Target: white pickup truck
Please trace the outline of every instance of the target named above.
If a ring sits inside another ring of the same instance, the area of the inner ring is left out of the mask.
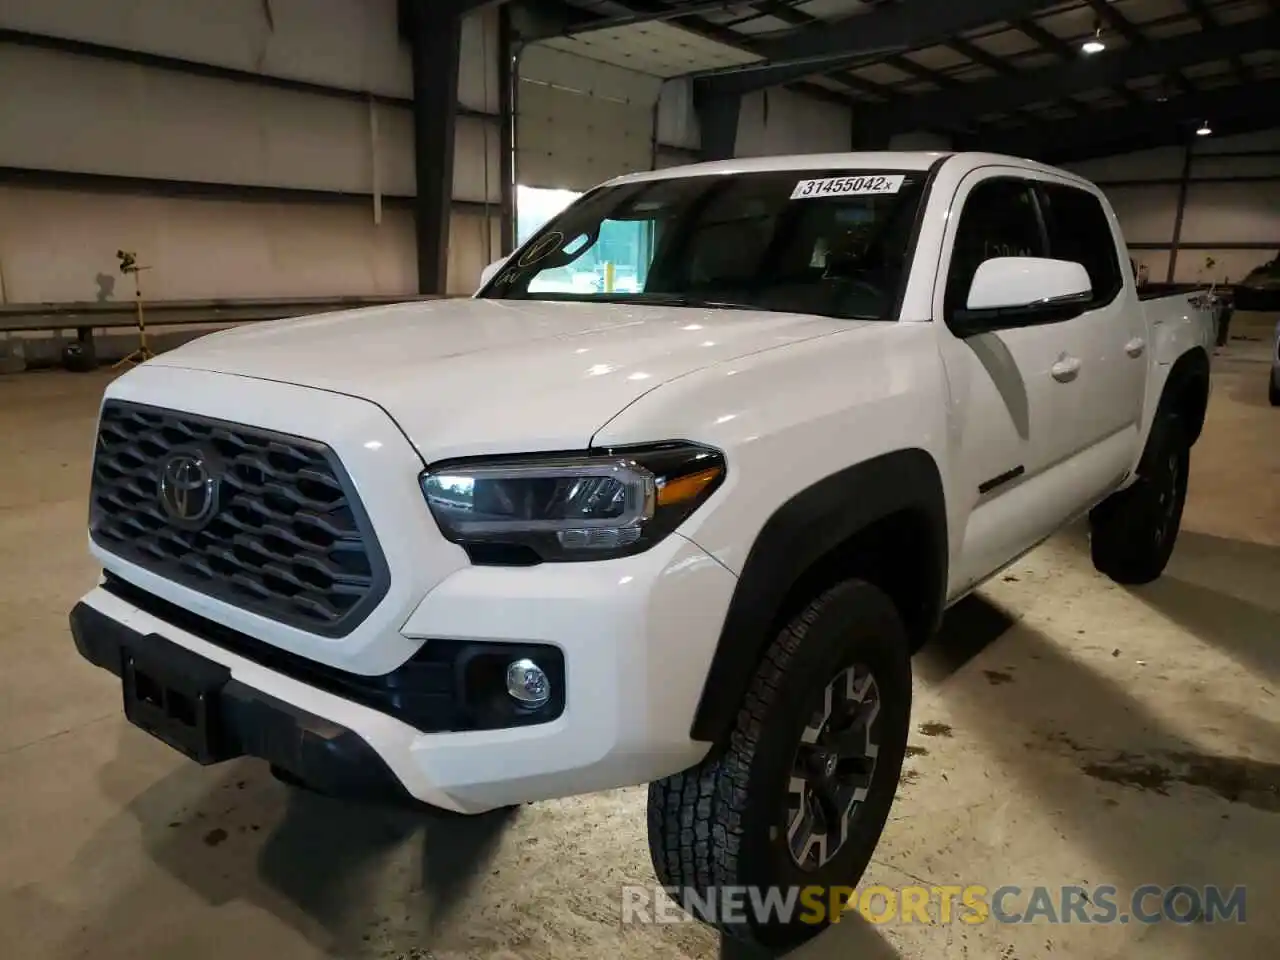
[[[128,718],[203,764],[246,755],[265,759],[283,779],[342,796],[401,797],[461,813],[648,782],[651,854],[662,883],[702,897],[733,886],[854,885],[868,863],[894,799],[909,729],[912,653],[932,635],[944,609],[1075,518],[1089,514],[1096,568],[1122,584],[1159,576],[1177,538],[1191,450],[1206,416],[1212,319],[1186,292],[1140,301],[1116,218],[1100,190],[1075,175],[1023,160],[984,154],[870,153],[740,160],[622,177],[589,192],[493,269],[475,298],[350,311],[220,332],[161,356],[111,383],[102,406],[92,479],[90,545],[105,575],[70,615],[80,653],[121,677]],[[821,928],[754,919],[727,932],[778,946]]]

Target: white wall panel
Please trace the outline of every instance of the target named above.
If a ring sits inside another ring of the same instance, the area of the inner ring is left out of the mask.
[[[458,101],[465,107],[497,116],[501,109],[499,78],[499,15],[496,7],[480,11],[464,19],[461,38]],[[408,90],[402,96],[412,96]]]
[[[501,138],[498,125],[484,118],[458,117],[455,132],[455,156],[453,198],[461,201],[501,203]],[[412,158],[410,153],[409,161],[412,174]],[[486,175],[488,186],[487,197],[485,189]]]
[[[1187,283],[1225,283],[1239,281],[1256,267],[1273,259],[1280,245],[1266,249],[1180,249],[1175,269],[1174,282]],[[1168,252],[1161,252],[1165,265],[1168,260]],[[1153,273],[1153,277],[1163,279],[1165,275],[1162,271],[1158,276]],[[1211,266],[1206,263],[1209,258],[1213,261]],[[1143,251],[1142,256],[1149,256],[1148,252]]]
[[[1145,179],[1177,178],[1181,176],[1184,160],[1184,150],[1179,147],[1166,147],[1063,165],[1068,169],[1072,170],[1089,179],[1097,181]]]
[[[1177,282],[1231,282],[1241,278],[1255,267],[1273,257],[1280,243],[1280,129],[1230,137],[1211,137],[1195,140],[1178,251],[1172,279]],[[1134,260],[1147,267],[1152,280],[1163,281],[1167,278],[1178,207],[1179,188],[1177,183],[1183,172],[1185,151],[1179,146],[1072,164],[1071,168],[1101,183],[1116,209],[1126,237],[1131,243],[1159,245],[1163,248],[1133,251]],[[1256,245],[1244,249],[1208,247],[1215,243]],[[1123,185],[1107,185],[1108,180],[1125,180]],[[1222,181],[1229,177],[1248,178],[1237,182]]]
[[[1152,282],[1166,282],[1170,253],[1169,249],[1147,250],[1130,250],[1130,257],[1140,267],[1146,267],[1148,279]],[[1191,282],[1181,278],[1175,277],[1174,282]],[[1180,261],[1180,266],[1185,268],[1188,264],[1184,261]]]
[[[1275,152],[1268,155],[1246,156],[1235,155],[1225,156],[1197,153],[1193,161],[1192,178],[1231,177],[1273,177],[1280,176],[1280,148]]]
[[[145,178],[366,193],[374,189],[370,108],[376,112],[380,190],[389,196],[414,194],[412,116],[408,109],[333,98],[28,47],[5,47],[0,62],[0,90],[23,90],[23,96],[0,97],[0,165]],[[499,138],[496,123],[482,118],[460,117],[456,138],[455,199],[483,201],[486,129],[489,160],[489,201],[499,201]]]
[[[521,56],[518,105],[516,178],[520,184],[533,187],[586,190],[607,179],[626,173],[652,169],[655,110],[661,86],[661,79],[588,59],[536,44]]]
[[[410,52],[397,35],[396,0],[5,0],[0,7],[0,26],[304,81],[393,96],[411,96]]]
[[[661,88],[658,111],[658,141],[660,145],[667,145],[696,150],[700,147],[700,130],[692,92],[692,82],[685,77],[666,81]]]
[[[1217,242],[1269,244],[1280,248],[1280,181],[1251,183],[1192,183],[1188,191],[1182,231],[1182,241],[1186,243],[1208,243]]]
[[[142,275],[145,296],[151,299],[190,299],[411,293],[417,289],[414,230],[411,212],[405,207],[384,209],[382,225],[374,226],[371,206],[359,203],[311,204],[192,199],[0,186],[0,258],[9,302],[128,299],[133,295],[129,279],[118,274],[117,249],[133,250],[149,269]]]
[[[417,291],[416,249],[412,211],[403,203],[384,208],[381,225],[374,225],[371,206],[357,202],[301,203],[197,199],[0,186],[0,262],[8,302],[131,300],[131,280],[119,274],[115,251],[131,249],[149,269],[142,274],[144,296],[150,300],[411,294]],[[460,210],[451,216],[448,293],[473,293],[483,266],[500,254],[500,219],[495,208],[486,245],[484,213]]]
[[[107,0],[5,0],[0,7],[0,27],[47,35],[349,90],[409,99],[412,95],[409,46],[398,35],[396,0]],[[498,10],[486,9],[464,19],[461,40],[458,100],[464,107],[496,115],[499,111]]]
[[[473,294],[478,287],[480,275],[484,267],[501,256],[501,224],[496,212],[488,219],[489,229],[486,238],[485,217],[480,213],[455,211],[451,219],[450,230],[447,293],[461,296]]]
[[[738,131],[737,154],[744,157],[812,153],[845,152],[850,149],[852,130],[852,115],[851,110],[782,88],[776,88],[751,94],[743,98]]]
[[[1270,130],[1225,137],[1212,137],[1199,141],[1196,145],[1196,153],[1201,154],[1248,151],[1273,151],[1280,150],[1280,128]]]
[[[1173,234],[1179,189],[1176,185],[1136,186],[1116,186],[1103,188],[1114,209],[1119,220],[1126,240],[1136,243],[1153,243],[1169,241]]]

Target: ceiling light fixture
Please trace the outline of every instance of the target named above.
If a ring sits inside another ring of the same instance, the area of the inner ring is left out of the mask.
[[[1093,55],[1102,52],[1106,49],[1106,45],[1101,36],[1101,24],[1100,22],[1095,25],[1095,32],[1093,37],[1083,43],[1081,48],[1083,53],[1087,55]]]
[[[1207,121],[1203,121],[1196,131],[1197,136],[1208,136],[1212,134],[1212,129],[1210,125]]]

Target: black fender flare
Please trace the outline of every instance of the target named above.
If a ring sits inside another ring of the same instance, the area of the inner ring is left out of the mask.
[[[948,562],[947,512],[940,470],[931,455],[922,449],[910,448],[887,453],[837,472],[794,495],[768,518],[750,549],[727,613],[690,731],[693,740],[718,742],[730,731],[761,656],[774,637],[779,613],[803,575],[849,540],[879,521],[906,512],[923,519],[928,541],[919,545],[928,559],[919,572],[923,596],[928,597],[913,638],[918,646],[935,630],[945,605]]]
[[[1164,417],[1175,415],[1182,419],[1189,440],[1193,444],[1199,439],[1206,416],[1210,384],[1210,362],[1208,354],[1203,347],[1194,347],[1180,355],[1172,366],[1163,386],[1148,436],[1154,433],[1154,424]]]

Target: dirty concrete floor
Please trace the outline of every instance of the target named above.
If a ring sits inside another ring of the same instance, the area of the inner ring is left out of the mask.
[[[0,378],[0,927],[3,955],[26,960],[204,958],[513,960],[746,957],[696,925],[620,927],[620,885],[650,882],[642,788],[526,807],[513,814],[458,820],[363,809],[289,791],[252,760],[199,769],[122,721],[118,682],[79,660],[66,633],[65,612],[97,576],[84,550],[85,490],[94,408],[107,377],[47,373]],[[1280,918],[1268,909],[1280,888],[1280,564],[1280,412],[1266,406],[1266,367],[1255,361],[1228,358],[1220,367],[1205,437],[1196,451],[1184,532],[1166,578],[1141,590],[1120,589],[1092,573],[1080,529],[1058,536],[952,612],[944,635],[916,658],[917,696],[909,773],[865,883],[1114,885],[1124,892],[1146,883],[1247,885],[1247,924],[877,925],[852,918],[791,955],[798,958],[1124,958],[1273,957],[1280,942]]]

